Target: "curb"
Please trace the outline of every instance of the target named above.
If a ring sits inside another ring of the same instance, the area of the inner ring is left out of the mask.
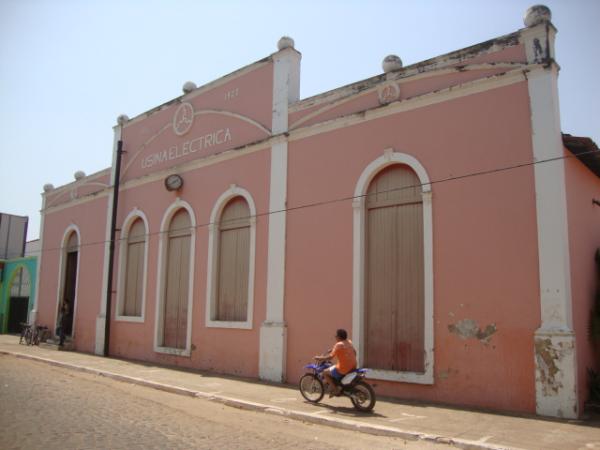
[[[37,356],[4,350],[0,350],[0,354],[41,362],[54,366],[105,377],[115,380],[126,382],[175,394],[207,400],[244,410],[260,412],[287,417],[295,420],[379,436],[395,437],[407,440],[451,445],[466,450],[520,450],[514,447],[500,446],[482,442],[451,438],[437,435],[372,424],[367,424],[351,420],[318,416],[313,413],[308,413],[225,396],[208,393],[120,374],[100,369],[96,369]]]

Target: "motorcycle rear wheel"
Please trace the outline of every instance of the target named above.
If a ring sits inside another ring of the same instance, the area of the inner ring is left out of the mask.
[[[350,393],[350,398],[352,403],[356,409],[362,412],[366,412],[370,411],[374,408],[376,401],[375,393],[370,385],[363,381],[358,381],[352,389]]]
[[[302,395],[306,400],[312,403],[316,403],[320,401],[323,397],[325,392],[323,384],[321,380],[314,374],[309,373],[302,376],[299,383],[299,388]]]

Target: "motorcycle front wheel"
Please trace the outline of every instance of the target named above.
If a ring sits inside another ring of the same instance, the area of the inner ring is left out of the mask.
[[[350,393],[350,398],[352,403],[357,410],[364,412],[370,411],[374,408],[376,401],[375,393],[370,385],[363,381],[359,381],[352,389]]]
[[[317,403],[323,398],[324,394],[324,387],[322,382],[316,375],[308,373],[302,376],[299,383],[299,388],[302,395],[306,400],[313,403]]]

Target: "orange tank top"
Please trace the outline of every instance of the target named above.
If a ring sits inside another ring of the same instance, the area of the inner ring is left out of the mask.
[[[342,374],[346,374],[356,368],[357,364],[355,350],[350,340],[344,340],[336,343],[332,349],[331,356],[336,357],[337,359],[336,369]]]

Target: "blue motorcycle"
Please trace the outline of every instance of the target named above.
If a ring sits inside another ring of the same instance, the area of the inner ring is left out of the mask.
[[[364,379],[368,369],[358,368],[344,376],[339,382],[341,390],[337,396],[345,396],[349,397],[354,407],[358,410],[364,412],[371,411],[375,405],[376,401],[374,390]],[[299,382],[299,388],[302,395],[306,400],[312,403],[318,403],[323,397],[325,392],[323,372],[332,365],[330,361],[322,361],[315,364],[310,364],[304,367],[309,370],[306,374],[302,376]]]

